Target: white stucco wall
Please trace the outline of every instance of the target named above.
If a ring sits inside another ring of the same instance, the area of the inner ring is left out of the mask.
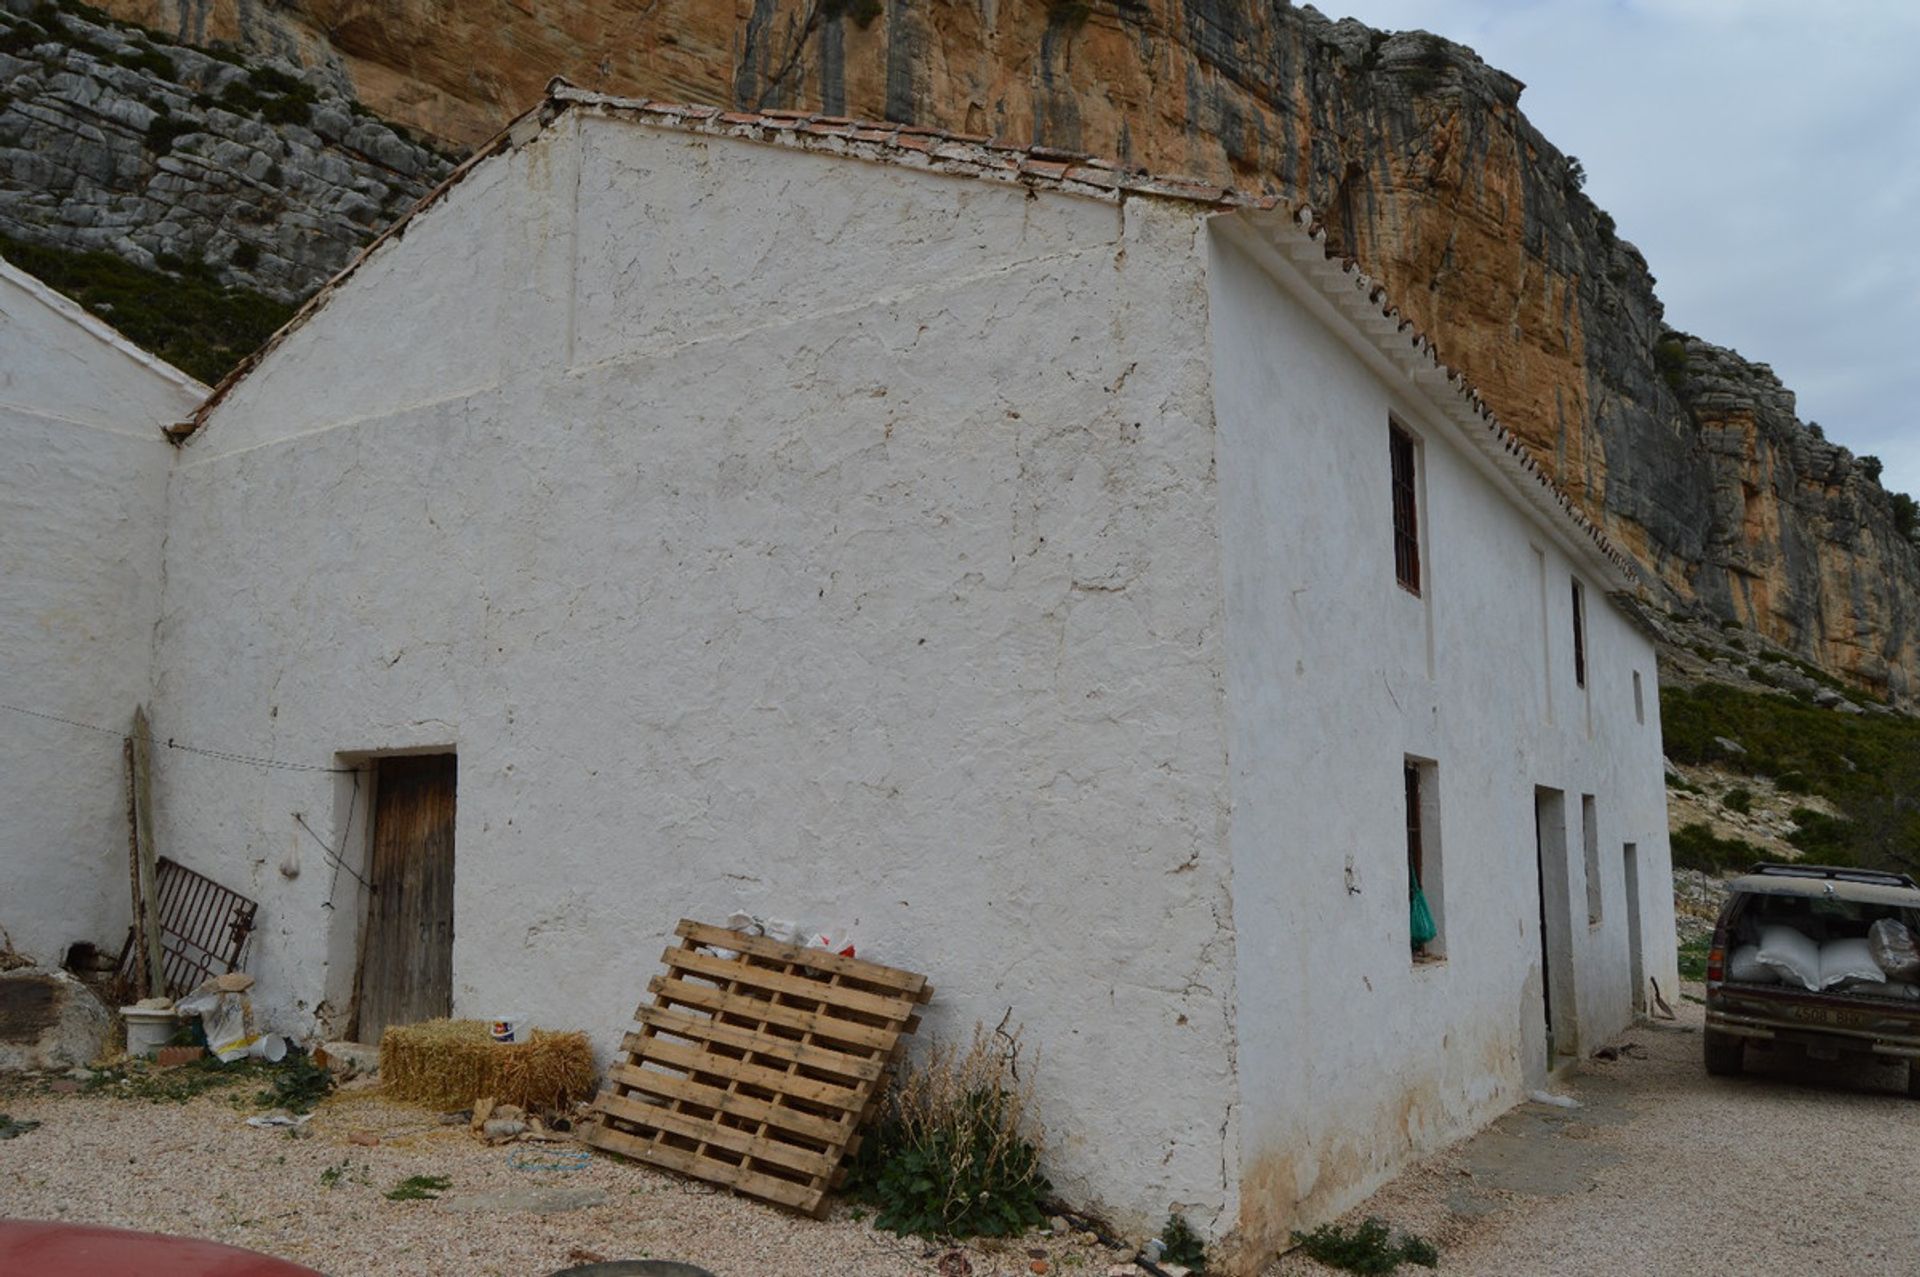
[[[221,405],[175,466],[157,675],[170,730],[313,766],[359,752],[447,746],[459,751],[454,971],[456,1015],[515,1011],[616,1044],[677,919],[749,911],[853,929],[866,955],[926,972],[939,990],[922,1033],[961,1036],[1010,1012],[1027,1026],[1060,1190],[1154,1227],[1177,1205],[1209,1223],[1229,1209],[1234,1091],[1222,602],[1200,223],[1188,207],[1146,199],[1118,204],[653,129],[574,113],[425,212]],[[168,846],[263,905],[254,965],[265,1010],[296,1032],[343,1019],[363,898],[293,819],[296,811],[356,869],[365,860],[365,795],[351,778],[165,757],[159,802]]]
[[[1589,1050],[1631,1022],[1622,844],[1638,844],[1647,971],[1673,989],[1671,902],[1653,646],[1587,580],[1589,689],[1573,685],[1568,555],[1389,365],[1362,349],[1324,306],[1283,287],[1289,266],[1264,266],[1231,242],[1233,222],[1223,221],[1209,243],[1224,550],[1239,1012],[1241,1223],[1250,1249],[1280,1245],[1288,1228],[1327,1218],[1352,1204],[1409,1158],[1471,1129],[1521,1098],[1544,1070],[1534,820],[1535,786],[1565,789],[1569,806],[1568,890],[1579,1031],[1560,1045]],[[1439,822],[1427,831],[1429,875],[1440,846],[1444,963],[1410,962],[1402,764],[1410,756],[1437,764]],[[1423,593],[1416,599],[1395,583],[1388,434],[1390,412],[1423,440]],[[1600,925],[1589,927],[1579,829],[1581,794],[1595,794],[1604,904]],[[1633,671],[1644,679],[1645,722],[1635,721]]]
[[[71,303],[0,263],[0,476],[0,703],[112,730],[97,732],[8,710],[0,715],[0,923],[19,950],[52,963],[76,940],[118,948],[129,915],[127,787],[120,736],[148,691],[152,628],[157,614],[167,464],[172,451],[161,430],[191,413],[206,389],[126,344]]]

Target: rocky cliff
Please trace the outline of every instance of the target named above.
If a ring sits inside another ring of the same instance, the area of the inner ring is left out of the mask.
[[[106,250],[143,267],[213,276],[222,284],[286,301],[302,298],[450,170],[450,159],[365,112],[339,77],[222,53],[216,56],[104,20],[82,6],[0,0],[0,234],[23,243],[69,250]]]
[[[1908,696],[1920,653],[1920,568],[1890,501],[1866,466],[1797,423],[1791,398],[1765,368],[1667,330],[1645,261],[1581,191],[1581,171],[1518,111],[1522,85],[1461,46],[1421,32],[1390,35],[1275,0],[684,0],[533,0],[512,4],[456,4],[448,0],[109,0],[112,11],[196,44],[222,42],[305,66],[383,115],[456,143],[471,143],[532,102],[555,73],[586,86],[658,98],[882,117],[1102,154],[1144,167],[1309,199],[1331,220],[1335,244],[1377,275],[1621,544],[1638,553],[1664,602],[1735,620],[1865,685]]]

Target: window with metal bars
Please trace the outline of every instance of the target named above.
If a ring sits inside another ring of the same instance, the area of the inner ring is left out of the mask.
[[[1390,423],[1391,478],[1396,575],[1399,585],[1417,595],[1421,589],[1421,571],[1418,523],[1416,469],[1417,459],[1416,444],[1412,435],[1396,424]]]
[[[1571,610],[1573,633],[1573,649],[1575,680],[1578,687],[1585,688],[1587,683],[1584,612],[1584,590],[1579,580],[1573,580],[1571,590]]]

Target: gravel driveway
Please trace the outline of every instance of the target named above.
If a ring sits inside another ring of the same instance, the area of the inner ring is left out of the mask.
[[[1781,1051],[1776,1061],[1751,1053],[1747,1077],[1707,1078],[1700,1061],[1702,1007],[1683,1000],[1678,1023],[1639,1028],[1619,1040],[1637,1047],[1615,1061],[1590,1061],[1559,1089],[1583,1102],[1575,1111],[1527,1103],[1482,1133],[1413,1168],[1347,1216],[1347,1223],[1375,1214],[1441,1245],[1440,1273],[1502,1277],[1621,1277],[1626,1274],[1873,1277],[1920,1272],[1920,1201],[1912,1187],[1920,1177],[1920,1103],[1906,1098],[1902,1067],[1813,1065]],[[1295,1254],[1270,1269],[1269,1277],[1333,1272]]]
[[[825,1222],[806,1219],[606,1156],[595,1155],[578,1172],[516,1170],[509,1159],[539,1154],[546,1146],[522,1144],[490,1148],[424,1109],[384,1102],[370,1093],[337,1095],[297,1135],[245,1126],[244,1118],[259,1111],[220,1095],[173,1103],[22,1091],[0,1094],[0,1110],[42,1126],[0,1145],[0,1216],[71,1220],[203,1237],[271,1253],[340,1277],[419,1277],[423,1274],[532,1277],[595,1258],[684,1260],[709,1268],[720,1277],[814,1277],[825,1274],[889,1277],[936,1273],[942,1252],[877,1230],[844,1204]],[[1104,1274],[1114,1259],[1108,1252],[1057,1237],[1001,1245],[974,1243],[966,1253],[974,1276],[1030,1275],[1033,1249],[1046,1254],[1054,1273]],[[602,1190],[606,1203],[553,1215],[500,1207],[467,1214],[448,1208],[473,1195],[541,1187]],[[385,1192],[418,1174],[450,1180],[442,1200],[389,1201]],[[352,1144],[354,1135],[379,1137],[378,1146]]]
[[[246,1109],[218,1096],[177,1104],[16,1091],[0,1095],[0,1109],[43,1126],[0,1144],[0,1215],[85,1221],[207,1237],[284,1256],[341,1277],[440,1273],[542,1275],[589,1257],[688,1259],[724,1277],[888,1276],[937,1273],[940,1252],[876,1231],[843,1205],[827,1221],[810,1221],[602,1156],[575,1173],[514,1170],[509,1148],[488,1148],[427,1112],[364,1094],[334,1097],[298,1136],[244,1126]],[[1348,1215],[1349,1223],[1375,1214],[1438,1243],[1441,1273],[1522,1277],[1642,1274],[1869,1277],[1920,1272],[1920,1207],[1910,1186],[1920,1177],[1920,1103],[1906,1099],[1901,1068],[1860,1067],[1838,1074],[1788,1058],[1756,1064],[1743,1079],[1708,1079],[1699,1063],[1701,1007],[1682,1001],[1679,1023],[1640,1027],[1622,1039],[1620,1059],[1588,1062],[1561,1087],[1582,1102],[1576,1110],[1527,1103],[1478,1135],[1416,1166]],[[1031,1246],[1046,1253],[1052,1273],[1101,1274],[1120,1256],[1053,1237],[967,1249],[974,1275],[1028,1274]],[[447,1206],[476,1194],[541,1186],[604,1191],[606,1203],[552,1215],[507,1208],[460,1214]],[[447,1177],[446,1201],[388,1201],[385,1192],[414,1174]],[[1295,1253],[1270,1268],[1267,1277],[1330,1273]],[[377,1147],[350,1142],[377,1134]]]

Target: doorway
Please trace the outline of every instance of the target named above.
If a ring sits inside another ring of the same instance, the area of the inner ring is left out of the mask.
[[[1540,1009],[1545,1032],[1545,1068],[1550,1073],[1561,1057],[1578,1054],[1577,1005],[1575,998],[1572,921],[1569,894],[1569,857],[1565,794],[1561,790],[1542,787],[1536,789],[1536,854],[1539,897]]]
[[[1641,912],[1637,844],[1629,842],[1624,844],[1624,870],[1629,968],[1631,984],[1631,1010],[1636,1017],[1646,1012],[1646,977],[1642,944]]]
[[[376,758],[369,881],[370,895],[356,989],[354,1039],[375,1044],[386,1027],[447,1016],[451,1013],[456,755],[437,754]]]

